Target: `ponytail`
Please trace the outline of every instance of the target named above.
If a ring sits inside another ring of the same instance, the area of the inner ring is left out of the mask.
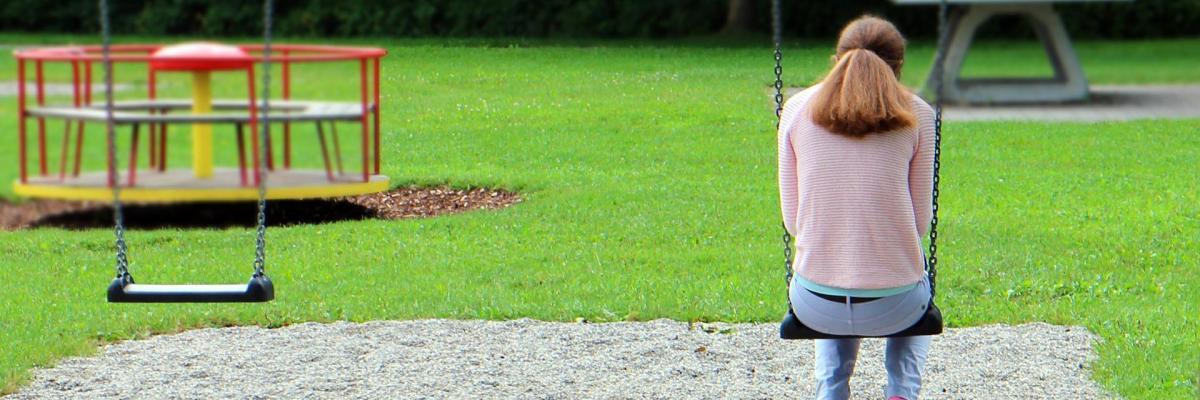
[[[861,48],[847,50],[841,54],[836,64],[823,82],[810,107],[812,119],[818,125],[832,132],[852,137],[861,137],[871,133],[884,132],[916,125],[916,119],[908,92],[898,81],[895,70],[873,51]]]

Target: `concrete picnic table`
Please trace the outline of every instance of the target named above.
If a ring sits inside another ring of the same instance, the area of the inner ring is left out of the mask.
[[[1087,100],[1089,92],[1086,78],[1061,19],[1052,6],[1055,2],[1077,3],[1107,1],[1133,1],[1129,0],[947,0],[946,4],[950,6],[946,36],[944,64],[942,76],[935,76],[937,69],[932,69],[926,83],[926,93],[934,93],[934,84],[941,80],[943,100],[949,103],[992,103],[1069,102]],[[997,15],[1022,15],[1032,26],[1045,49],[1054,73],[1053,77],[1041,78],[992,77],[961,79],[961,69],[977,31],[987,21]],[[896,5],[939,5],[941,0],[892,0]]]

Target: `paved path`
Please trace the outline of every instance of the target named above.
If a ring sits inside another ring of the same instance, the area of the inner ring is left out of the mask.
[[[1178,85],[1095,85],[1091,87],[1091,99],[1088,103],[982,106],[945,106],[944,119],[950,121],[1009,120],[1042,121],[1120,121],[1136,119],[1177,119],[1200,118],[1200,84],[1182,84]],[[789,95],[796,93],[801,89],[791,89]]]

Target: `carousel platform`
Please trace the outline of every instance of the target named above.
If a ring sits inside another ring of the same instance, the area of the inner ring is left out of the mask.
[[[122,201],[150,203],[219,201],[249,201],[258,199],[258,189],[254,184],[244,185],[238,168],[216,168],[212,177],[207,179],[197,179],[191,169],[178,168],[163,172],[149,169],[138,169],[136,187],[121,186],[120,195]],[[275,170],[266,174],[266,199],[296,199],[337,197],[373,193],[388,190],[389,178],[383,175],[372,175],[365,183],[359,174],[336,175],[328,176],[325,170]],[[104,172],[87,172],[76,177],[40,176],[30,176],[26,183],[14,182],[14,193],[26,197],[112,202],[112,191],[108,185],[108,175]],[[129,171],[123,170],[120,176],[128,176]]]

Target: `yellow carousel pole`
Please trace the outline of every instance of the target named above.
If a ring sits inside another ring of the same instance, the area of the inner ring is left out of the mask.
[[[208,123],[192,123],[193,149],[193,167],[195,178],[211,178],[213,174],[213,151],[212,126]],[[197,71],[192,74],[192,86],[193,100],[192,113],[198,115],[211,113],[212,107],[211,73],[207,71]]]

